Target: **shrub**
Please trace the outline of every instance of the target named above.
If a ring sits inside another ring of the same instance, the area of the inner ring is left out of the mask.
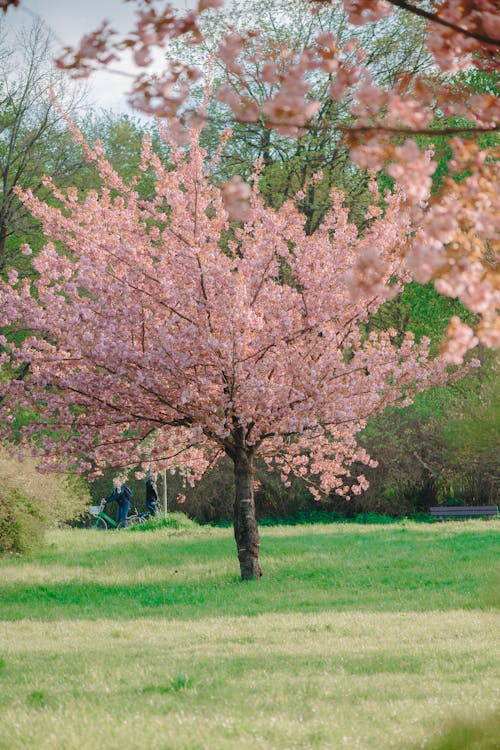
[[[155,530],[167,528],[170,529],[187,529],[191,530],[199,527],[197,523],[189,518],[186,514],[179,512],[172,512],[167,514],[167,517],[162,516],[158,516],[147,519],[144,523],[137,526],[131,527],[135,530]]]
[[[25,553],[35,550],[42,540],[44,528],[59,521],[68,521],[83,511],[89,503],[89,495],[83,481],[73,476],[40,474],[37,470],[37,461],[30,457],[22,461],[12,456],[6,447],[0,447],[0,552],[12,552]]]
[[[35,507],[26,493],[3,482],[0,488],[0,552],[27,553],[34,551],[40,544],[43,536],[43,515],[39,509]]]

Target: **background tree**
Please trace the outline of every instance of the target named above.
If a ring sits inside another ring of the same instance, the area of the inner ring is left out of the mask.
[[[498,388],[494,361],[487,361],[481,369],[456,383],[419,394],[407,410],[390,409],[371,420],[366,429],[359,437],[360,444],[370,451],[378,447],[377,454],[379,465],[376,471],[367,470],[370,487],[363,497],[354,498],[349,505],[352,513],[369,510],[397,515],[404,515],[428,510],[429,505],[450,501],[454,504],[485,504],[496,502],[499,478],[496,442],[498,419]],[[333,506],[341,511],[346,505],[338,498]]]
[[[167,164],[169,159],[169,148],[162,137],[157,123],[151,121],[145,122],[132,115],[108,111],[94,112],[84,120],[80,128],[89,142],[100,142],[105,150],[107,159],[123,180],[128,183],[134,178],[141,177],[136,187],[141,198],[150,198],[154,192],[154,179],[150,173],[140,173],[141,160],[142,142],[146,135],[151,139],[152,147],[157,155]],[[100,177],[94,163],[86,161],[76,176],[78,188],[85,191],[100,187]]]
[[[325,6],[314,14],[311,6],[306,0],[291,3],[280,0],[259,0],[250,5],[235,0],[219,14],[201,19],[203,41],[195,47],[182,39],[172,41],[167,50],[167,59],[203,69],[213,69],[213,77],[207,109],[207,126],[203,132],[203,145],[210,151],[214,150],[223,132],[230,128],[232,132],[218,166],[218,179],[229,180],[236,174],[248,179],[258,158],[263,164],[260,189],[267,201],[275,207],[293,197],[308,182],[308,188],[300,206],[307,218],[307,231],[314,231],[329,206],[330,191],[334,186],[344,191],[346,204],[359,227],[363,224],[365,207],[370,203],[366,172],[358,169],[350,157],[342,129],[354,121],[351,113],[352,95],[341,102],[334,101],[327,91],[333,80],[312,74],[310,82],[312,95],[319,104],[318,110],[299,137],[291,137],[270,127],[263,116],[248,122],[242,109],[237,116],[223,102],[243,97],[249,114],[260,110],[278,89],[277,83],[261,81],[261,69],[268,57],[276,59],[291,50],[298,56],[320,35],[335,34],[340,46],[354,45],[346,55],[353,62],[356,56],[356,43],[360,43],[366,54],[366,63],[378,83],[385,88],[391,87],[400,71],[405,70],[414,75],[430,68],[431,58],[423,42],[423,23],[394,17],[375,35],[350,25],[341,6]],[[232,65],[230,55],[219,55],[218,50],[228,35],[246,31],[253,34],[241,65]],[[185,107],[197,110],[205,94],[201,88],[193,91]],[[311,177],[319,171],[323,174],[320,181],[311,182]]]
[[[14,190],[17,185],[30,188],[36,194],[45,195],[42,180],[43,174],[50,174],[62,185],[74,177],[75,173],[84,163],[82,156],[69,135],[62,116],[51,101],[51,91],[66,112],[76,114],[84,99],[83,89],[75,87],[63,74],[54,68],[52,39],[49,32],[40,21],[34,21],[31,27],[22,30],[15,41],[8,42],[2,26],[0,48],[0,271],[13,262],[17,262],[14,243],[8,244],[12,237],[32,242],[39,226],[17,197]]]
[[[12,272],[0,291],[5,302],[0,322],[29,328],[34,334],[9,352],[14,359],[31,363],[28,377],[5,384],[1,415],[8,424],[20,406],[37,405],[39,423],[25,427],[25,439],[36,437],[48,468],[59,468],[66,462],[57,449],[57,438],[64,440],[65,452],[84,470],[100,471],[105,465],[161,467],[182,463],[197,476],[224,454],[233,462],[235,481],[234,527],[242,578],[260,576],[254,497],[254,462],[259,455],[287,481],[290,473],[309,477],[312,492],[360,493],[367,484],[363,475],[349,476],[352,462],[371,463],[368,455],[357,447],[355,437],[370,416],[391,403],[408,403],[413,393],[445,378],[442,360],[428,361],[428,340],[417,345],[411,335],[395,346],[393,331],[363,335],[361,325],[386,299],[388,286],[381,283],[379,294],[350,301],[348,289],[350,274],[361,247],[369,246],[394,283],[401,272],[394,248],[414,231],[397,190],[387,198],[383,217],[374,203],[369,226],[361,238],[337,195],[321,227],[311,237],[303,230],[304,219],[289,201],[276,211],[266,207],[255,184],[243,225],[230,228],[220,189],[209,182],[204,153],[192,132],[193,143],[187,153],[172,149],[166,168],[145,140],[142,167],[155,173],[155,196],[141,201],[134,188],[126,185],[105,159],[101,147],[87,148],[88,158],[97,163],[104,187],[79,198],[76,188],[63,192],[51,186],[61,208],[47,206],[27,190],[22,200],[41,222],[50,241],[33,262],[41,277],[33,284]]]

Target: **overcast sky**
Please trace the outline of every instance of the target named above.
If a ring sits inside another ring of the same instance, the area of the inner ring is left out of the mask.
[[[84,34],[97,28],[104,19],[108,20],[117,31],[124,31],[130,29],[134,15],[132,5],[121,0],[22,0],[19,8],[10,8],[2,26],[8,34],[14,35],[22,25],[30,25],[33,19],[33,14],[40,16],[62,44],[75,45]],[[130,111],[126,102],[126,90],[130,82],[124,77],[104,72],[100,72],[92,75],[88,80],[92,98],[97,105],[119,111]],[[172,4],[181,9],[194,7],[196,0],[174,0]],[[131,62],[123,61],[119,67],[124,70],[132,70]]]

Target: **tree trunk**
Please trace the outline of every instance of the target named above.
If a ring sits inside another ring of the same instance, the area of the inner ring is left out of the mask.
[[[262,571],[259,565],[259,548],[260,544],[256,518],[253,485],[253,456],[240,447],[233,456],[235,480],[234,529],[242,580],[249,580],[262,576]]]
[[[0,225],[0,271],[4,270],[5,262],[5,248],[7,236],[7,228],[3,221]]]

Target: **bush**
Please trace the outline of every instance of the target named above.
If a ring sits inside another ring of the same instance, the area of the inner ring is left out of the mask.
[[[166,528],[173,529],[191,530],[199,527],[197,523],[189,518],[186,514],[179,512],[172,512],[167,514],[167,519],[163,516],[157,516],[149,518],[142,524],[131,527],[135,530],[157,530]]]
[[[496,502],[500,481],[498,458],[498,405],[500,401],[500,389],[496,362],[489,356],[482,370],[474,370],[461,380],[419,394],[412,405],[404,409],[390,407],[369,421],[366,428],[358,437],[359,443],[374,458],[378,460],[378,467],[372,469],[361,464],[352,468],[353,476],[363,473],[371,484],[368,490],[347,503],[343,497],[332,496],[333,507],[351,516],[361,513],[373,512],[395,516],[409,516],[428,511],[430,506],[440,504],[461,505],[488,504]]]
[[[0,552],[6,552],[26,554],[35,550],[40,546],[43,536],[44,518],[39,509],[34,506],[26,492],[3,483],[0,489]]]
[[[44,528],[57,522],[68,521],[84,511],[89,503],[89,494],[83,481],[74,476],[40,474],[37,470],[37,461],[30,457],[22,461],[12,456],[5,447],[0,447],[0,552],[12,552],[25,553],[35,550],[42,541]]]

